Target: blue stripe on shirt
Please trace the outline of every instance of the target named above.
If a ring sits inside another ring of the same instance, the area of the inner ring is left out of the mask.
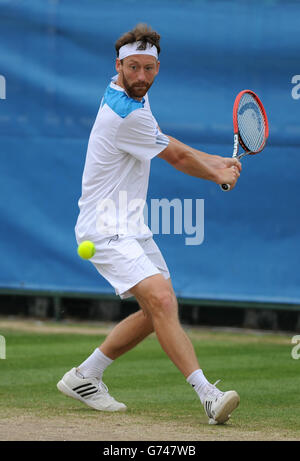
[[[105,92],[101,105],[107,104],[116,114],[123,118],[127,117],[131,112],[137,109],[144,107],[145,99],[143,98],[141,102],[129,97],[124,91],[119,91],[112,88],[108,86]]]

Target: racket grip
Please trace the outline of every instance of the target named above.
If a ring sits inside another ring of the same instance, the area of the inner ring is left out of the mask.
[[[230,185],[228,184],[223,184],[219,186],[222,187],[220,188],[224,191],[230,191]]]

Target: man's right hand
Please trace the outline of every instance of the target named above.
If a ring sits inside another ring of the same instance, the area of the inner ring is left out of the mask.
[[[225,160],[227,164],[228,165],[224,168],[218,168],[216,171],[217,174],[216,183],[221,185],[224,184],[229,184],[232,190],[235,186],[237,181],[240,176],[241,168],[241,164],[237,159],[231,158],[227,158],[223,160]]]

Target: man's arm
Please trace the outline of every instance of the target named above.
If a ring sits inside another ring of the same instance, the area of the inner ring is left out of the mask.
[[[170,141],[168,147],[161,152],[158,156],[168,162],[175,168],[184,173],[193,176],[212,181],[218,184],[230,184],[232,189],[240,175],[241,167],[241,163],[236,159],[229,157],[224,158],[220,156],[212,155],[206,153],[195,149],[169,136],[168,137]]]

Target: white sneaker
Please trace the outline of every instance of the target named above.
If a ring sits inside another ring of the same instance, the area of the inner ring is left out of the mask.
[[[115,411],[124,411],[128,408],[123,403],[117,402],[114,398],[109,395],[106,385],[101,381],[96,378],[87,378],[79,377],[75,367],[65,374],[61,380],[57,384],[57,388],[64,394],[70,397],[72,397],[86,404],[90,407],[97,410],[114,412]]]
[[[216,382],[208,392],[203,403],[205,411],[209,419],[209,424],[222,424],[226,422],[230,418],[232,411],[236,409],[240,402],[240,398],[236,391],[232,391],[222,392],[215,386]]]

